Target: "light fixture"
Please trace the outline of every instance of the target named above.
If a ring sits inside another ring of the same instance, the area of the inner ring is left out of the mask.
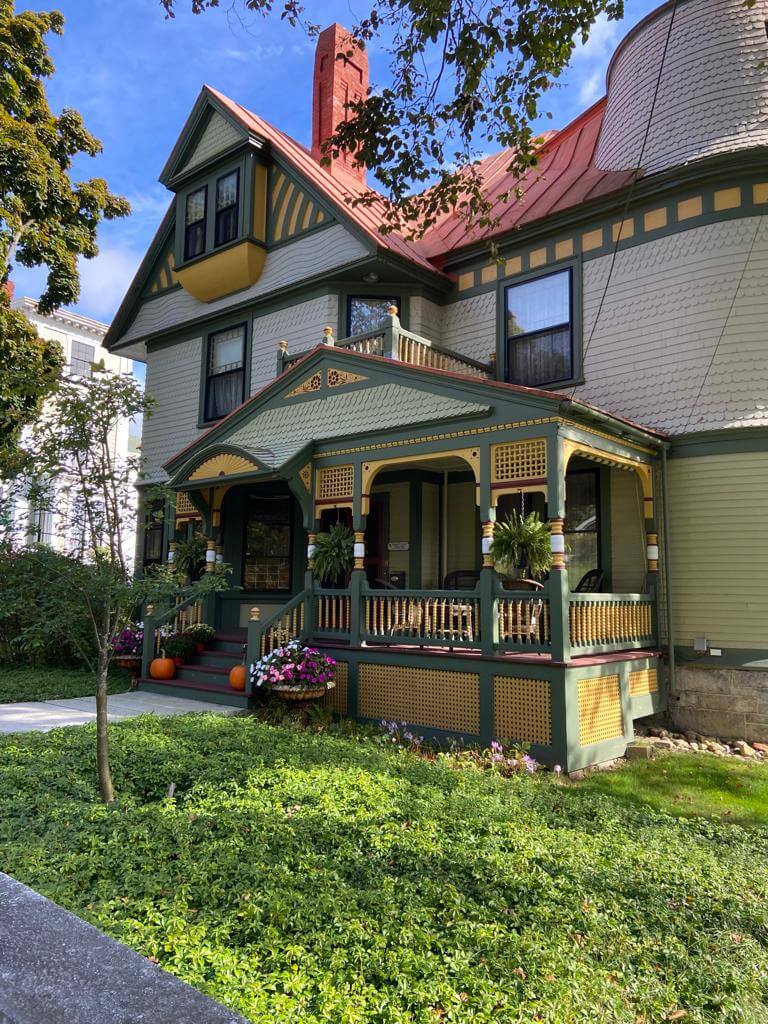
[[[371,271],[362,277],[363,282],[370,284],[373,284],[379,281],[379,276],[377,272]]]

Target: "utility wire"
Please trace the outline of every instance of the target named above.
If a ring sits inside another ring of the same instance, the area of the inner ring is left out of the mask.
[[[751,244],[743,266],[724,322],[708,365],[695,398],[693,402],[686,422],[683,428],[683,432],[688,428],[714,363],[733,311],[755,248],[764,217],[760,216],[757,221]]]
[[[666,35],[648,118],[638,159],[624,205],[617,235],[613,248],[608,273],[595,317],[585,346],[582,353],[582,368],[586,363],[586,358],[599,320],[602,312],[616,261],[619,244],[621,240],[623,227],[633,196],[636,183],[642,168],[642,163],[651,127],[666,58],[679,0],[675,0]],[[570,397],[573,398],[577,385],[573,385]]]

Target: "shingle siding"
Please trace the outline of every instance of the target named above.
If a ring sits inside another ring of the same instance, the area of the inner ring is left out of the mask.
[[[443,324],[441,344],[463,355],[486,362],[496,350],[496,291],[492,290],[451,304],[443,308]]]
[[[308,350],[323,340],[322,330],[327,325],[337,329],[338,305],[338,295],[333,293],[309,300],[275,312],[255,317],[253,323],[251,369],[251,394],[255,393],[275,377],[279,341],[283,339],[288,342],[289,352],[293,354]]]
[[[197,337],[149,353],[147,359],[146,391],[156,402],[153,414],[144,420],[142,438],[143,469],[147,481],[155,482],[168,479],[161,466],[167,459],[196,438],[201,432],[197,428],[202,351],[202,339]]]
[[[443,321],[443,307],[422,296],[412,296],[410,300],[409,311],[410,316],[409,323],[411,331],[424,337],[438,345],[442,343]]]
[[[243,139],[243,133],[218,113],[214,113],[205,128],[197,144],[183,168],[185,171],[201,164],[212,157],[237,143]]]
[[[208,303],[201,302],[181,288],[143,303],[131,325],[119,342],[136,340],[182,325],[190,321],[224,312],[233,305],[252,299],[257,299],[291,284],[316,277],[325,272],[362,258],[367,254],[368,250],[357,238],[340,225],[336,224],[303,237],[269,252],[262,275],[253,286]]]
[[[764,283],[768,272],[768,220],[747,218],[697,228],[618,252],[594,335],[592,331],[612,259],[608,256],[584,264],[584,311],[585,385],[576,389],[576,396],[641,423],[673,433],[720,428],[768,424],[768,296]]]
[[[759,4],[749,11],[742,0],[687,0],[677,5],[660,81],[659,69],[672,15],[670,9],[638,30],[619,51],[610,73],[607,105],[596,161],[601,169],[622,170],[642,164],[645,175],[704,157],[768,144],[768,81],[763,64],[765,56],[765,25]],[[644,148],[643,144],[652,108],[653,115]],[[652,99],[658,80],[659,87],[655,105]]]

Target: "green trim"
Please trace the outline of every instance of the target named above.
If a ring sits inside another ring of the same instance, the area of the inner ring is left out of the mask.
[[[689,196],[713,192],[723,187],[748,186],[766,179],[765,167],[768,148],[763,146],[744,152],[720,154],[638,180],[633,187],[634,201],[627,215],[632,216],[668,205],[668,210],[679,200]],[[589,230],[615,222],[616,218],[623,215],[628,189],[624,189],[604,198],[581,204],[560,214],[544,217],[529,226],[512,230],[494,238],[502,260],[522,254],[522,250],[547,244],[572,233]],[[457,274],[488,264],[488,242],[452,250],[446,257],[445,270]],[[642,227],[640,233],[620,244],[619,248],[629,247],[663,235],[697,226],[703,218],[690,218],[675,225],[677,210],[673,210],[675,220],[665,228],[647,232]],[[766,213],[766,204],[753,204],[749,195],[748,202],[738,209],[726,210],[713,215],[712,220],[725,220]],[[453,294],[451,301],[473,293],[473,289]],[[496,282],[492,282],[476,291],[488,291]],[[705,199],[703,216],[707,216],[707,203]],[[612,251],[613,243],[606,246],[606,251]]]
[[[583,364],[582,345],[583,323],[583,284],[581,259],[569,258],[564,260],[549,262],[543,267],[525,270],[519,274],[506,277],[496,283],[497,336],[496,345],[496,372],[501,380],[508,381],[505,292],[507,288],[558,273],[564,270],[570,270],[571,293],[570,302],[572,364],[572,374],[568,379],[552,382],[544,382],[533,386],[555,390],[583,383]],[[554,241],[548,253],[554,258]]]
[[[751,428],[727,428],[677,436],[671,439],[670,458],[682,458],[755,452],[768,452],[768,427],[761,427]]]
[[[715,670],[724,666],[752,670],[768,670],[768,649],[756,649],[729,647],[722,647],[722,655],[714,656],[695,651],[692,647],[675,645],[675,654],[679,668],[683,666],[692,666]]]
[[[207,430],[221,422],[224,417],[211,420],[205,419],[205,411],[208,357],[210,350],[211,336],[225,330],[244,327],[243,382],[243,401],[247,401],[250,391],[252,351],[252,318],[242,319],[234,319],[230,317],[222,321],[219,325],[211,326],[203,339],[198,400],[198,407],[197,430]]]

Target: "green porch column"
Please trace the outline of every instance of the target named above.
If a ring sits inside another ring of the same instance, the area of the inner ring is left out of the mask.
[[[350,599],[350,647],[360,646],[363,617],[363,583],[365,579],[365,532],[367,516],[363,511],[362,480],[362,462],[356,461],[354,465],[353,520],[354,543],[353,554],[353,567],[351,572],[349,589]]]
[[[316,535],[320,524],[316,523],[307,535],[307,567],[305,573],[304,586],[307,597],[305,602],[304,633],[307,638],[313,638],[316,626],[316,606],[314,592],[314,560]]]
[[[490,551],[492,543],[496,518],[496,507],[492,503],[490,457],[490,447],[487,442],[480,446],[480,463],[479,482],[477,486],[477,498],[481,512],[482,537],[481,542],[482,564],[479,583],[481,626],[481,650],[484,655],[493,655],[497,650],[499,634],[496,590],[497,576]]]
[[[558,431],[548,437],[547,445],[548,465],[548,504],[551,539],[552,562],[548,584],[552,658],[556,661],[568,662],[571,655],[569,620],[570,588],[565,558],[564,526],[565,522],[565,462],[562,439]]]

